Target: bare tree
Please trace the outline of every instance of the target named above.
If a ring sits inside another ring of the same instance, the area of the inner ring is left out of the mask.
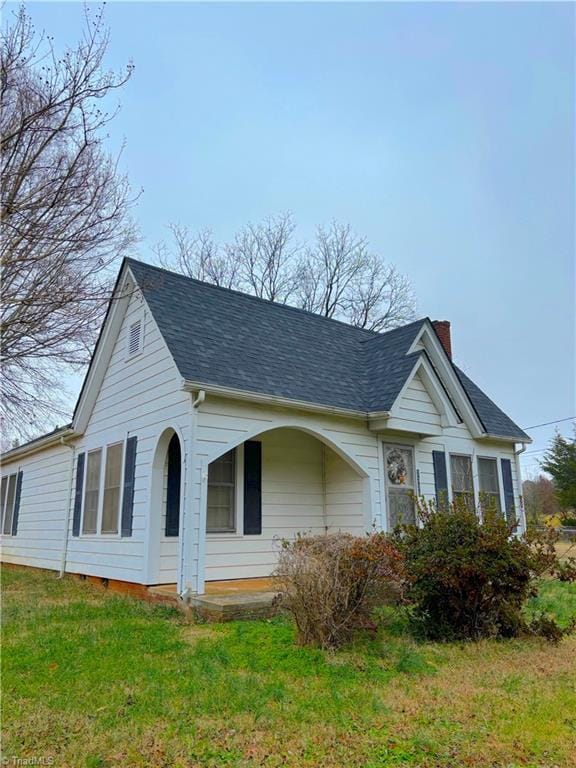
[[[359,327],[380,331],[395,327],[411,320],[414,315],[415,301],[409,281],[392,265],[370,252],[367,239],[354,234],[349,226],[333,222],[328,228],[318,227],[315,243],[306,247],[294,242],[295,225],[291,213],[286,213],[267,218],[259,224],[249,224],[236,235],[231,243],[219,247],[208,230],[193,235],[187,227],[171,224],[172,244],[159,244],[155,249],[157,259],[162,266],[211,283],[241,290],[268,300],[294,305],[327,317],[341,319]]]
[[[170,224],[169,228],[173,242],[170,246],[165,243],[159,243],[153,247],[158,262],[162,267],[179,272],[187,276],[227,288],[238,288],[240,282],[238,265],[230,251],[226,248],[220,247],[214,240],[211,231],[206,229],[195,234],[187,227],[180,224]]]
[[[295,260],[300,248],[292,242],[295,226],[290,212],[273,217],[269,217],[259,224],[249,224],[238,233],[233,242],[225,248],[238,268],[240,287],[255,296],[282,303],[289,303],[296,288],[296,276],[294,270]]]
[[[248,225],[238,232],[232,241],[222,246],[214,242],[211,230],[202,230],[194,234],[188,227],[178,224],[170,224],[169,229],[172,236],[170,244],[160,243],[153,248],[160,266],[178,271],[188,276],[228,288],[234,288],[273,301],[287,303],[296,288],[296,279],[294,268],[298,247],[292,243],[294,228],[291,214],[285,213],[274,217],[269,217],[260,223]]]
[[[347,321],[358,327],[379,331],[395,327],[409,321],[414,315],[415,302],[410,283],[393,265],[388,264],[380,257],[370,252],[367,239],[354,234],[349,225],[333,222],[329,228],[318,227],[316,242],[308,251],[299,268],[299,304],[304,308],[322,315]]]
[[[3,383],[0,409],[5,431],[25,437],[46,426],[46,419],[61,410],[58,394],[69,368],[87,362],[110,290],[111,265],[134,244],[136,232],[128,213],[133,200],[126,177],[119,173],[116,161],[103,148],[104,130],[118,111],[105,112],[102,100],[127,82],[133,67],[118,75],[102,68],[109,38],[100,11],[92,18],[87,8],[84,33],[77,46],[58,56],[50,38],[37,34],[23,7],[3,34],[0,45],[0,154],[2,183],[0,208],[2,283],[1,325],[3,364]]]

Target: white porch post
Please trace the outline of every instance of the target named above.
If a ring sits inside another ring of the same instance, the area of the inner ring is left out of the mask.
[[[198,409],[204,399],[203,393],[199,393],[199,397],[192,401],[187,439],[185,468],[186,476],[186,491],[181,524],[178,566],[178,593],[184,597],[204,591],[204,559],[206,536],[206,509],[207,465],[198,455],[197,448]]]
[[[199,505],[199,513],[198,544],[197,551],[198,555],[197,562],[197,594],[203,594],[205,590],[205,566],[206,536],[207,524],[206,526],[207,504],[208,472],[208,464],[204,457],[199,466],[200,474],[199,497],[198,501]]]

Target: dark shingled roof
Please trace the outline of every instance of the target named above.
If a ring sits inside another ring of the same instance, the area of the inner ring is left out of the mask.
[[[426,318],[384,333],[364,330],[296,308],[268,301],[236,291],[222,288],[131,259],[126,259],[183,378],[190,381],[356,411],[386,411],[391,408],[421,352],[406,354]],[[466,377],[458,370],[460,379],[488,433],[527,440],[526,435]]]

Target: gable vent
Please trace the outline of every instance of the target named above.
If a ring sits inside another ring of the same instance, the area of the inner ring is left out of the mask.
[[[141,350],[142,336],[142,321],[138,320],[130,326],[129,330],[128,351],[128,355],[131,356],[136,354]]]

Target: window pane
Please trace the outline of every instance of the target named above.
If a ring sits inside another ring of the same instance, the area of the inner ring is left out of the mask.
[[[230,530],[234,528],[234,486],[209,486],[208,491],[207,526],[207,530]]]
[[[6,502],[4,519],[3,532],[5,534],[11,534],[12,530],[12,525],[14,506],[15,497],[16,475],[14,474],[9,477],[8,481]]]
[[[91,534],[96,533],[99,495],[101,464],[101,457],[102,451],[100,449],[88,453],[87,462],[84,508],[83,525],[82,531],[86,534]]]
[[[454,500],[463,499],[467,507],[471,511],[475,511],[475,502],[472,471],[472,462],[470,456],[450,455],[453,496]]]
[[[483,510],[486,511],[492,509],[501,514],[500,497],[497,464],[496,459],[484,458],[478,458],[479,480],[480,500]]]
[[[496,459],[478,458],[479,480],[479,484],[480,490],[490,493],[499,493],[498,475]]]
[[[118,533],[118,525],[122,463],[123,443],[108,446],[106,458],[105,483],[103,502],[102,529],[102,533]]]
[[[462,491],[473,492],[472,464],[470,456],[463,456],[451,455],[452,488],[455,492]]]
[[[7,488],[8,480],[8,476],[4,476],[1,481],[0,498],[0,516],[3,522],[4,519],[5,505]]]
[[[411,491],[397,490],[390,490],[388,495],[389,507],[389,525],[391,530],[400,524],[415,524],[416,520],[414,499]]]
[[[233,449],[217,459],[209,465],[208,474],[208,480],[209,484],[214,482],[218,483],[222,482],[229,483],[234,483],[235,452]]]
[[[210,464],[208,470],[207,526],[207,531],[235,531],[235,450],[232,450]]]
[[[390,446],[385,448],[385,458],[387,478],[389,486],[396,486],[414,488],[413,464],[412,453],[411,449],[406,449]]]

